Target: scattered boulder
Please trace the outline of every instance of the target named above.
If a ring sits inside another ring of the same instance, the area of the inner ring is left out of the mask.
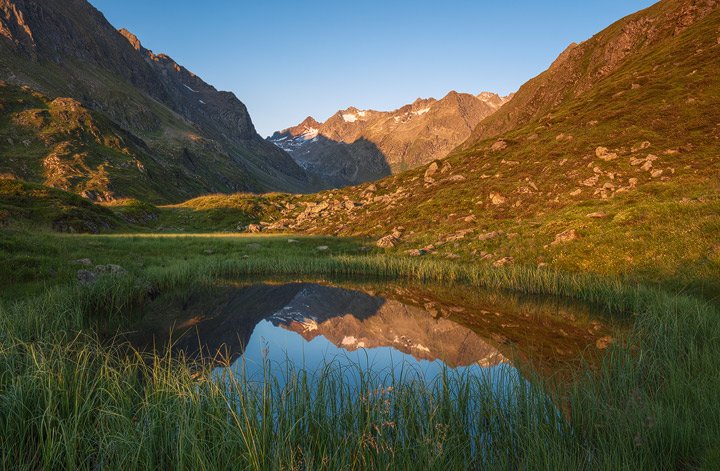
[[[424,181],[427,183],[431,183],[435,182],[433,177],[437,172],[439,168],[438,162],[434,161],[428,166],[424,174]]]
[[[299,243],[299,241],[295,239],[289,239],[286,241],[290,244],[294,244]]]
[[[105,265],[99,265],[95,266],[94,271],[99,274],[103,274],[122,275],[126,274],[127,272],[124,268],[118,265],[114,264],[109,264]]]
[[[329,206],[329,205],[326,201],[322,201],[322,202],[316,204],[312,203],[308,203],[305,210],[306,213],[314,214],[315,215],[321,213],[326,210]]]
[[[94,283],[98,278],[97,274],[92,271],[82,269],[84,270],[78,270],[76,275],[77,279],[80,283],[85,285]]]
[[[92,284],[96,282],[101,275],[110,275],[121,276],[126,274],[127,272],[123,267],[113,264],[108,264],[106,265],[97,265],[91,270],[85,269],[77,270],[76,277],[81,284],[86,285]]]
[[[556,235],[552,245],[555,245],[572,241],[576,240],[581,238],[580,234],[574,229],[569,229]]]
[[[501,236],[504,234],[504,231],[497,230],[499,231],[494,231],[481,234],[478,236],[478,240],[482,241],[491,240]]]
[[[496,205],[501,205],[505,203],[507,199],[499,193],[495,192],[491,192],[493,193],[490,193],[489,198],[492,204],[498,206]]]
[[[595,175],[582,181],[581,184],[584,186],[593,187],[598,183],[599,179],[599,174],[595,174]]]
[[[448,178],[447,181],[452,182],[458,182],[466,180],[466,177],[462,175],[458,174],[457,175],[453,175]]]
[[[249,224],[246,229],[247,232],[252,233],[258,233],[262,232],[263,228],[260,224]]]
[[[329,251],[329,247],[327,246],[320,246],[316,247],[317,252],[318,251],[323,252]]]
[[[607,348],[612,344],[614,343],[614,341],[613,337],[609,336],[605,336],[600,338],[596,341],[596,348],[603,350]]]
[[[507,265],[513,262],[513,257],[504,257],[495,261],[493,264],[494,267],[502,267]]]
[[[399,239],[392,234],[385,236],[380,239],[376,242],[376,246],[380,248],[391,248],[396,246],[399,241]]]
[[[609,152],[609,150],[605,147],[600,146],[596,148],[595,153],[598,158],[604,161],[609,161],[614,160],[618,158],[618,154],[613,152]]]
[[[586,217],[596,219],[600,219],[607,218],[608,216],[608,214],[603,212],[594,212],[586,215]]]
[[[90,266],[93,264],[92,263],[91,259],[87,258],[83,258],[72,261],[74,264],[86,266]]]
[[[507,142],[503,140],[497,140],[490,148],[490,150],[494,152],[498,152],[506,149],[508,146]]]
[[[555,139],[559,142],[562,141],[571,141],[574,139],[572,135],[564,134],[565,133],[561,133],[557,135]]]
[[[651,143],[648,141],[644,141],[632,147],[631,148],[631,153],[635,153],[648,148],[651,147]]]

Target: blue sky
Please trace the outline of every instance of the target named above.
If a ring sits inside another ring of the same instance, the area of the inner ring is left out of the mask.
[[[555,0],[551,1],[509,0],[492,2],[480,0],[367,0],[363,1],[241,0],[90,0],[116,28],[124,27],[136,34],[147,48],[167,54],[217,88],[234,92],[247,106],[260,135],[296,124],[310,114],[322,122],[340,108],[352,107],[390,110],[421,97],[441,97],[451,90],[464,92],[495,91],[505,95],[544,70],[569,43],[585,40],[614,21],[654,3],[650,0]]]

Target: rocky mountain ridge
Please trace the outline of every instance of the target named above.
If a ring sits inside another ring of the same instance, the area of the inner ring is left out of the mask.
[[[485,91],[476,96],[452,91],[441,99],[419,99],[394,111],[360,110],[354,107],[339,111],[322,124],[310,116],[296,126],[275,133],[267,139],[289,153],[307,172],[335,184],[329,186],[337,187],[355,184],[373,180],[441,158],[467,138],[474,127],[484,118],[498,110],[509,98]]]

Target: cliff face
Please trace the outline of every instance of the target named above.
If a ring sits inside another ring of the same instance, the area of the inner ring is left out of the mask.
[[[406,170],[446,156],[453,149],[467,138],[478,123],[501,107],[507,99],[485,91],[477,96],[453,92],[441,99],[418,99],[413,103],[389,112],[362,110],[353,107],[337,112],[324,123],[320,123],[310,116],[298,125],[276,133],[268,139],[279,147],[287,151],[308,173],[317,177],[331,187],[339,187],[378,179],[392,173]]]
[[[26,85],[52,99],[60,97],[71,97],[88,109],[106,116],[118,127],[143,141],[161,169],[153,178],[175,180],[187,196],[210,192],[285,190],[302,192],[312,189],[305,172],[284,152],[263,140],[256,132],[246,108],[232,93],[219,91],[168,57],[145,49],[137,37],[125,30],[116,31],[96,9],[84,0],[0,0],[0,78],[9,84]],[[125,195],[117,184],[113,193],[122,196],[146,197],[144,193]],[[159,198],[178,199],[169,194]]]

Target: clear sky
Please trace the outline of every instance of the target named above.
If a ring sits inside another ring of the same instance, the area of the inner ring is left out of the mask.
[[[653,4],[653,0],[371,0],[354,1],[342,0],[90,0],[116,28],[124,27],[136,34],[147,48],[167,54],[217,88],[234,92],[246,105],[261,136],[297,123],[310,114],[321,122],[340,109],[351,107],[391,110],[422,97],[441,97],[451,90],[466,92],[494,91],[503,94],[515,91],[524,82],[543,71],[569,43],[583,41],[618,19]]]

